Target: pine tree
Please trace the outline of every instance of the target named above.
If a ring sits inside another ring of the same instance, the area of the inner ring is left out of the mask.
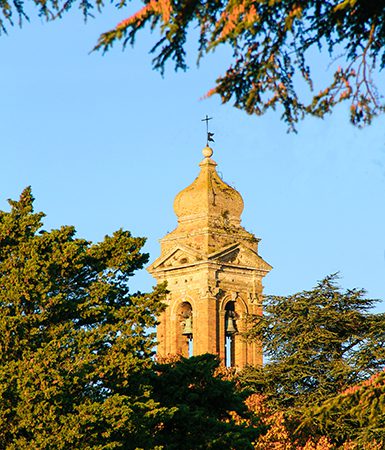
[[[314,289],[287,296],[268,296],[265,300],[263,317],[253,317],[253,327],[247,338],[262,342],[267,362],[263,368],[250,368],[242,374],[244,382],[265,395],[269,405],[276,409],[283,409],[297,415],[308,408],[333,397],[347,388],[368,378],[385,366],[385,315],[371,313],[375,300],[365,298],[365,290],[357,289],[344,291],[337,285],[336,274],[325,278]]]
[[[96,245],[75,237],[75,228],[67,226],[47,232],[42,229],[43,213],[34,213],[32,191],[28,188],[23,191],[19,201],[10,201],[11,212],[0,212],[0,448],[12,450],[35,449],[77,449],[150,448],[154,424],[167,414],[167,409],[158,406],[151,396],[152,389],[148,381],[153,363],[153,334],[147,330],[156,325],[156,316],[162,309],[163,287],[156,288],[151,294],[129,293],[128,279],[147,262],[148,256],[140,252],[145,239],[132,237],[128,231],[119,230]]]
[[[225,379],[225,374],[218,370],[220,362],[217,356],[208,354],[185,358],[166,364],[158,364],[153,380],[154,398],[157,403],[175,412],[165,419],[157,431],[155,442],[169,450],[177,450],[184,449],[189,450],[224,449],[245,450],[254,448],[252,442],[265,430],[257,416],[250,413],[244,402],[247,396],[247,392],[240,392],[233,381]]]
[[[352,385],[335,397],[329,399],[321,404],[307,410],[301,425],[302,430],[313,434],[328,434],[337,444],[346,443],[351,443],[351,448],[377,450],[383,449],[385,445],[385,371],[380,371],[360,384]]]
[[[118,41],[122,41],[124,47],[129,43],[134,44],[136,38],[145,28],[158,29],[160,35],[150,52],[154,54],[153,67],[163,73],[168,62],[174,64],[176,69],[188,70],[187,58],[192,47],[188,45],[191,27],[198,30],[198,62],[219,47],[226,46],[233,50],[225,73],[218,77],[216,84],[206,95],[218,94],[223,102],[233,102],[235,106],[250,114],[261,115],[268,111],[279,108],[290,131],[295,129],[295,124],[306,115],[322,117],[332,112],[336,105],[342,102],[348,102],[350,106],[350,120],[354,125],[361,126],[371,123],[374,117],[385,111],[384,95],[375,80],[377,72],[385,68],[385,0],[223,0],[208,0],[204,1],[142,0],[137,12],[121,21],[113,29],[102,34],[95,48],[106,51]],[[34,0],[33,5],[38,11],[39,16],[49,20],[60,18],[75,5],[82,11],[85,19],[91,18],[95,10],[102,11],[104,5],[102,0],[86,1]],[[0,32],[16,23],[21,24],[33,11],[20,1],[3,0],[0,4]],[[322,48],[328,58],[329,74],[319,73],[320,61],[314,57]],[[120,0],[115,7],[123,9],[129,3],[125,0]]]
[[[200,1],[144,0],[143,7],[130,17],[122,21],[112,30],[102,34],[96,47],[107,51],[117,40],[132,44],[145,27],[160,28],[160,37],[151,50],[154,55],[153,67],[163,73],[168,62],[174,64],[176,69],[187,70],[186,58],[190,48],[186,45],[191,27],[198,29],[198,61],[221,46],[227,46],[234,50],[225,73],[216,80],[216,85],[206,95],[218,94],[223,102],[233,102],[234,106],[250,114],[262,115],[267,111],[279,109],[290,130],[295,130],[295,123],[307,115],[322,117],[331,112],[338,103],[350,102],[350,121],[359,127],[370,123],[374,117],[385,111],[385,104],[374,80],[374,74],[385,67],[385,0],[368,1],[358,0],[252,0],[221,1],[215,0]],[[324,48],[332,68],[330,76],[317,76],[319,62],[313,56]],[[316,82],[321,77],[324,83]]]

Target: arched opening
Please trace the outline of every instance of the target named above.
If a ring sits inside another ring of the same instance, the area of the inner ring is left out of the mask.
[[[182,352],[182,356],[189,357],[193,356],[193,313],[191,304],[188,302],[182,302],[179,308],[180,332],[180,340]]]
[[[233,367],[235,364],[235,335],[237,332],[236,320],[235,303],[234,301],[230,301],[226,304],[225,311],[225,367]]]

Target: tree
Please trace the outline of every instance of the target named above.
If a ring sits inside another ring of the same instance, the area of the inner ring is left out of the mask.
[[[306,115],[322,117],[331,112],[338,103],[350,102],[350,121],[357,126],[371,124],[372,118],[385,111],[385,105],[382,95],[377,91],[374,76],[377,69],[383,69],[385,64],[385,0],[379,0],[211,0],[201,1],[143,0],[143,7],[130,17],[122,21],[112,30],[102,34],[95,48],[107,51],[117,40],[122,40],[124,46],[128,43],[133,43],[138,32],[147,26],[160,29],[160,37],[151,51],[155,56],[153,60],[154,68],[164,72],[167,61],[173,61],[176,69],[186,70],[186,44],[190,28],[199,28],[198,61],[221,45],[229,46],[233,51],[233,57],[226,72],[217,79],[217,84],[207,95],[219,94],[223,102],[234,101],[234,105],[250,114],[260,115],[271,109],[282,108],[282,117],[293,131],[296,122]],[[313,62],[314,52],[322,48],[327,51],[334,73],[319,90],[313,72],[317,73],[318,61]],[[76,2],[35,0],[40,15],[50,20],[62,16]],[[26,15],[23,2],[3,0],[1,4],[2,18],[0,25],[4,31],[7,24],[13,24],[15,14],[20,22]],[[91,15],[93,8],[102,9],[103,1],[79,0],[78,5],[86,18]],[[119,0],[117,8],[125,8],[128,0]]]
[[[360,289],[354,289],[343,292],[336,283],[336,275],[332,275],[319,282],[314,289],[285,297],[277,296],[267,296],[263,316],[253,318],[253,327],[248,337],[262,342],[268,361],[262,369],[250,368],[242,375],[244,383],[265,395],[268,405],[274,410],[285,410],[295,421],[300,418],[306,409],[333,397],[349,387],[366,379],[385,366],[385,314],[375,314],[368,312],[376,301],[365,298],[365,292]]]
[[[258,437],[254,444],[254,450],[335,450],[329,439],[324,436],[317,438],[310,436],[304,445],[299,445],[296,441],[290,434],[285,422],[284,411],[278,411],[272,412],[267,406],[264,396],[256,393],[254,393],[246,399],[246,403],[250,410],[255,412],[262,421],[268,428],[266,433]],[[347,448],[343,450],[353,450],[353,448]]]
[[[314,434],[319,434],[323,433],[333,437],[334,442],[344,442],[351,441],[355,443],[358,448],[367,448],[373,450],[379,450],[385,446],[385,372],[381,371],[359,384],[351,386],[337,396],[327,400],[320,405],[317,405],[306,411],[306,417],[300,427]]]
[[[284,410],[272,411],[266,404],[264,396],[257,394],[253,394],[245,400],[250,410],[255,412],[264,424],[268,427],[267,432],[259,436],[254,443],[254,450],[372,450],[382,450],[384,431],[382,426],[378,427],[383,420],[383,405],[378,405],[382,392],[373,396],[367,395],[364,408],[360,407],[361,400],[360,395],[353,400],[354,406],[350,405],[346,408],[348,402],[340,403],[359,390],[360,386],[354,386],[336,397],[328,400],[321,406],[315,406],[306,411],[306,417],[301,424],[302,439],[298,440],[298,433],[290,433],[290,420],[286,417]],[[365,381],[363,385],[373,384],[374,379],[381,378],[377,374],[370,379]],[[341,426],[345,422],[345,434],[341,434]],[[373,438],[374,434],[380,438],[376,442]]]
[[[170,450],[189,449],[194,450],[219,449],[237,449],[242,450],[253,449],[252,443],[264,430],[257,417],[249,413],[244,401],[248,393],[238,391],[233,381],[225,380],[218,369],[220,362],[217,356],[207,354],[188,358],[182,358],[178,361],[171,363],[157,365],[152,384],[154,388],[154,398],[157,403],[168,408],[175,408],[175,413],[164,420],[156,435],[155,442]]]
[[[373,117],[384,111],[385,104],[378,93],[373,80],[373,72],[377,66],[381,69],[385,66],[384,44],[385,40],[385,1],[343,0],[278,0],[196,1],[148,0],[136,14],[118,24],[116,28],[101,35],[97,48],[108,49],[117,39],[123,39],[124,44],[134,42],[137,32],[147,25],[160,27],[161,37],[152,50],[155,55],[154,68],[163,71],[168,60],[174,60],[176,69],[185,69],[186,44],[189,26],[200,27],[198,60],[221,45],[229,45],[233,50],[233,60],[225,74],[217,79],[217,84],[207,95],[219,94],[224,103],[234,99],[234,105],[250,114],[261,114],[280,105],[283,111],[282,116],[292,130],[298,120],[308,114],[321,117],[330,112],[336,104],[346,100],[350,102],[350,116],[352,123],[359,126],[371,123]],[[326,48],[332,61],[340,55],[341,65],[335,68],[333,77],[318,93],[314,93],[311,67],[309,61],[314,49]],[[302,94],[306,87],[310,88],[312,99],[307,101],[308,93]]]
[[[10,201],[11,212],[0,212],[0,447],[4,449],[77,449],[150,448],[154,425],[171,411],[156,404],[151,396],[150,373],[153,363],[153,334],[147,330],[156,325],[156,316],[163,308],[162,301],[165,287],[159,287],[149,294],[130,294],[128,284],[129,277],[147,262],[148,256],[140,252],[145,239],[132,237],[128,231],[119,230],[96,245],[75,237],[75,228],[67,226],[48,232],[42,229],[43,213],[34,213],[32,192],[28,187],[22,194],[19,201]]]

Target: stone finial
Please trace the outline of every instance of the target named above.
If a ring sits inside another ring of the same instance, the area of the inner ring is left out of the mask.
[[[206,158],[210,158],[213,154],[213,149],[208,146],[206,146],[202,151],[203,156]]]

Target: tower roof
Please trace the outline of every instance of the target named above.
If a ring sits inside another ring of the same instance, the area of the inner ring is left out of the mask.
[[[211,158],[213,151],[210,147],[204,147],[203,152],[204,158],[199,165],[201,169],[197,178],[177,195],[174,202],[174,210],[178,218],[178,222],[181,224],[185,222],[203,222],[207,226],[215,223],[216,226],[225,224],[232,225],[239,225],[241,216],[244,206],[243,200],[239,192],[223,181],[219,176],[216,170],[217,164]]]

